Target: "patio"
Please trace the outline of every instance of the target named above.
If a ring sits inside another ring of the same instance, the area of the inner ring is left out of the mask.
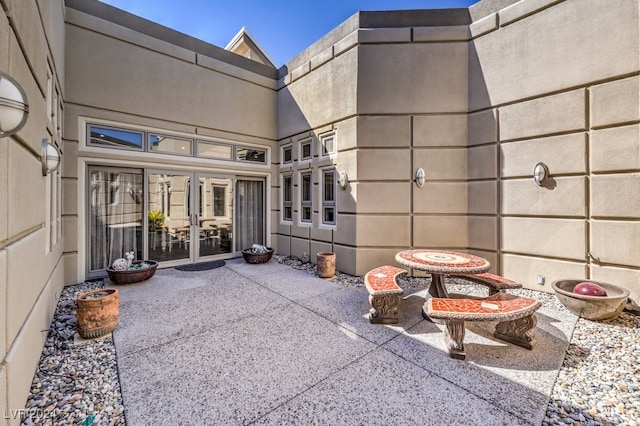
[[[420,312],[426,287],[406,288],[399,324],[391,326],[370,324],[366,316],[369,308],[365,287],[345,286],[272,261],[263,265],[249,265],[234,259],[221,268],[198,272],[183,272],[172,269],[160,270],[149,282],[121,287],[120,324],[113,336],[127,424],[309,424],[405,424],[419,422],[433,424],[533,424],[552,423],[546,410],[558,401],[549,403],[577,318],[561,308],[551,295],[539,293],[544,305],[538,312],[538,325],[535,330],[536,344],[532,352],[491,338],[490,324],[470,324],[466,338],[467,361],[449,359],[440,327],[422,319]],[[36,415],[64,410],[66,405],[93,399],[89,391],[70,387],[69,396],[42,406],[40,413],[30,404],[33,422],[39,423]],[[89,419],[97,424],[124,421],[117,411],[82,403],[93,408],[68,419],[76,423]],[[57,363],[58,372],[38,370],[33,387],[39,389],[52,373],[67,376],[77,363]],[[68,346],[70,351],[86,350],[89,362],[97,346],[111,344],[110,337],[100,341]],[[41,401],[35,394],[29,403]]]

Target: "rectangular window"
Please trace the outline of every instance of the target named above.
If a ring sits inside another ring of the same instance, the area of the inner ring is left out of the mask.
[[[266,164],[266,150],[253,148],[237,147],[236,154],[236,160],[238,161],[259,163]]]
[[[336,137],[335,132],[331,132],[320,137],[321,144],[322,148],[322,155],[327,156],[336,153]]]
[[[284,164],[291,163],[292,161],[292,147],[293,146],[290,145],[282,147],[282,163]]]
[[[197,155],[201,157],[228,160],[233,160],[233,146],[231,145],[216,143],[213,142],[197,141]]]
[[[191,156],[192,154],[192,140],[161,135],[153,134],[149,134],[149,151],[153,152],[177,154]]]
[[[213,185],[213,217],[226,217],[226,199],[227,187],[222,185]]]
[[[312,222],[312,187],[311,172],[301,174],[301,222]]]
[[[312,159],[312,140],[310,139],[306,139],[302,141],[300,141],[300,157],[301,161],[310,160]]]
[[[322,224],[336,225],[336,171],[323,171],[322,190]]]
[[[282,177],[282,219],[285,221],[292,221],[292,197],[293,193],[292,176],[288,175]]]
[[[90,145],[96,145],[114,148],[129,149],[143,151],[143,133],[92,125],[89,125],[89,136],[88,140]]]

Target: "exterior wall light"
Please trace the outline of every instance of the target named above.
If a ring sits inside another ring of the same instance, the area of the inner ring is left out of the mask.
[[[346,172],[340,172],[339,175],[338,179],[338,183],[341,189],[345,190],[347,186],[348,182],[348,176]]]
[[[45,138],[41,141],[41,151],[42,171],[42,175],[45,176],[50,173],[54,171],[59,167],[61,158],[59,150],[53,145]]]
[[[26,94],[22,88],[15,80],[4,73],[0,72],[0,138],[11,136],[19,131],[23,127],[26,122],[29,110]]]
[[[424,183],[425,183],[426,177],[424,170],[422,168],[418,168],[416,171],[414,181],[418,187],[419,188],[423,187]]]
[[[533,174],[533,178],[535,182],[538,186],[543,186],[549,177],[549,170],[546,164],[542,162],[538,162],[534,168]]]

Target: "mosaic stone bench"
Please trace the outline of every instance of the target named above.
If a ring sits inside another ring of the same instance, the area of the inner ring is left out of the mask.
[[[494,335],[498,339],[506,341],[528,349],[532,349],[532,338],[531,331],[536,325],[537,321],[535,314],[542,302],[536,300],[504,293],[498,293],[483,299],[468,299],[428,298],[426,305],[427,314],[434,319],[441,319],[445,321],[445,341],[449,348],[450,358],[465,359],[463,340],[465,333],[465,321],[499,321],[495,328]]]
[[[479,274],[453,274],[448,276],[455,278],[460,278],[475,283],[489,287],[489,295],[493,295],[502,292],[508,289],[515,289],[522,288],[522,284],[511,280],[501,276],[490,273],[483,273]]]
[[[369,293],[369,301],[372,307],[369,318],[371,323],[378,324],[394,324],[398,323],[398,315],[397,310],[403,290],[399,287],[396,279],[399,275],[406,274],[406,270],[392,266],[386,265],[374,269],[368,272],[364,278],[365,285]]]

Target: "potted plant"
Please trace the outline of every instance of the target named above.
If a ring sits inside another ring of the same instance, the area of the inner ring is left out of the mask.
[[[133,251],[126,252],[126,259],[122,258],[116,259],[110,268],[107,268],[107,272],[111,281],[116,284],[130,284],[144,281],[152,277],[156,271],[158,263],[152,260],[138,261],[134,261],[134,256]]]
[[[243,257],[247,263],[254,264],[266,263],[271,259],[273,252],[272,248],[257,244],[253,244],[251,248],[246,249],[242,250]]]
[[[148,213],[148,225],[150,231],[154,231],[158,229],[161,229],[164,224],[165,220],[165,216],[161,211],[157,210],[150,210]]]

